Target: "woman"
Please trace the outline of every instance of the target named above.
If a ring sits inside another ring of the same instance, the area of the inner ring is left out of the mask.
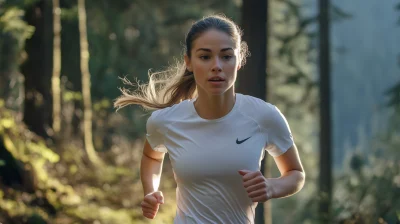
[[[147,121],[147,131],[141,164],[141,178],[144,194],[142,205],[143,216],[153,219],[156,215],[160,205],[164,203],[162,192],[158,190],[164,156],[168,151],[174,172],[176,184],[177,210],[174,224],[199,223],[254,223],[254,211],[257,204],[275,198],[287,197],[297,192],[303,187],[305,176],[289,127],[284,117],[276,107],[260,99],[236,93],[234,86],[237,76],[237,72],[243,64],[247,55],[246,46],[241,40],[241,31],[235,23],[223,16],[209,16],[194,23],[187,35],[184,62],[180,70],[173,74],[166,72],[151,75],[149,83],[145,85],[139,85],[139,90],[135,93],[129,93],[123,89],[123,95],[115,101],[115,106],[120,108],[134,103],[148,109],[156,109]],[[260,163],[265,154],[265,150],[273,157],[281,173],[280,178],[265,178],[260,171]]]

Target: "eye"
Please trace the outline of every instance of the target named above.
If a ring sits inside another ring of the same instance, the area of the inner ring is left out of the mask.
[[[210,59],[210,56],[205,55],[198,57],[203,60],[207,60]]]
[[[229,60],[234,56],[229,55],[225,55],[224,57],[223,55],[223,59],[228,60]]]

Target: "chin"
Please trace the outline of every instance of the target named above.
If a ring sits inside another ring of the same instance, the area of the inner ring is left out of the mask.
[[[220,90],[213,90],[207,91],[208,94],[214,96],[219,96],[224,95],[227,91],[226,89],[222,89]]]
[[[203,86],[197,86],[198,93],[201,92],[203,92],[199,94],[204,94],[212,96],[221,96],[226,94],[232,90],[233,86],[234,85],[229,86],[225,85],[223,86],[217,87]]]

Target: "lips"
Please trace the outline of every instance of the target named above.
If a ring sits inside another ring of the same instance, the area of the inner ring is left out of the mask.
[[[215,77],[210,77],[212,78],[208,79],[208,81],[215,82],[220,82],[225,81],[225,79],[221,77],[217,76],[213,76]]]

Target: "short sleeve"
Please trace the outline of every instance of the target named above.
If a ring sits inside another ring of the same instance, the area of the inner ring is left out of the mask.
[[[271,105],[272,112],[268,121],[267,133],[268,135],[268,144],[266,149],[271,156],[276,157],[286,152],[294,143],[290,128],[288,123],[286,119],[279,109],[275,106]]]
[[[162,120],[157,112],[159,111],[154,111],[148,119],[146,124],[146,128],[147,134],[146,132],[146,137],[149,143],[153,150],[160,152],[168,153],[167,152],[167,150],[164,144],[164,135],[162,129],[162,124],[163,126]]]

